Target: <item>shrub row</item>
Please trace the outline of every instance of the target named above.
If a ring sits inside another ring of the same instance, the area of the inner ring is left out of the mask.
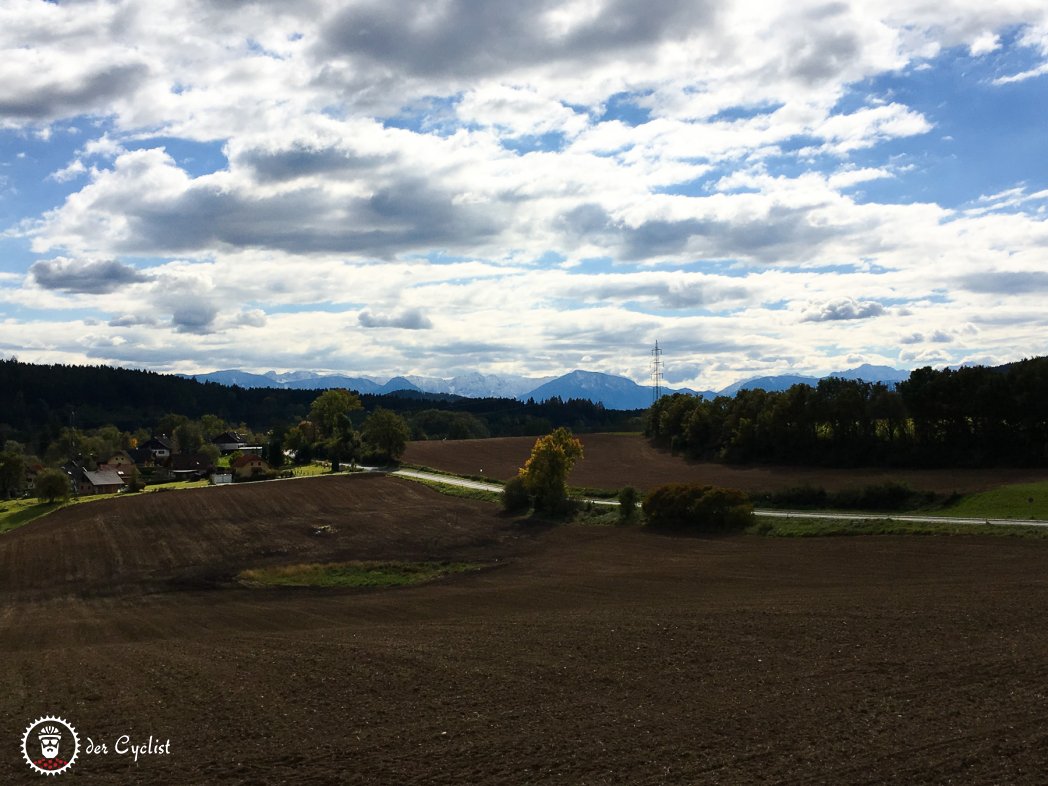
[[[648,526],[662,530],[697,532],[726,532],[742,530],[753,523],[753,508],[745,494],[737,490],[717,487],[682,484],[670,484],[655,489],[644,499],[643,510]]]
[[[894,482],[887,482],[831,492],[821,487],[808,485],[794,487],[757,496],[757,502],[775,507],[814,509],[829,508],[846,510],[899,511],[935,504],[943,501],[944,497],[933,492],[915,491],[905,484]]]

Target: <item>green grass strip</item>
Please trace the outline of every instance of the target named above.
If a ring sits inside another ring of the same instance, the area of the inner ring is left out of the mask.
[[[249,584],[264,586],[287,586],[343,588],[393,587],[414,585],[432,581],[454,574],[477,571],[486,566],[477,563],[387,562],[343,562],[345,563],[304,564],[245,570],[238,575],[238,579]]]
[[[501,503],[501,492],[470,488],[408,476],[401,476],[403,480],[406,480],[426,486],[440,493],[445,495],[493,503]]]
[[[1030,483],[1005,485],[987,491],[966,496],[956,503],[941,510],[942,515],[985,518],[1006,518],[1048,520],[1048,481]]]
[[[762,519],[746,530],[751,534],[770,537],[815,537],[881,535],[987,536],[998,537],[1017,537],[1035,539],[1048,539],[1048,527],[997,525],[978,525],[906,522],[883,519],[860,521],[836,521],[820,519],[806,519],[798,517],[786,519]]]

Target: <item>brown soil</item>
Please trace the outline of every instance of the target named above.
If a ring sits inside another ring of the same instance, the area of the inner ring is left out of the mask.
[[[833,491],[893,480],[906,483],[916,490],[946,493],[971,493],[1004,484],[1048,479],[1048,474],[1042,469],[919,470],[905,469],[848,469],[771,466],[733,466],[704,462],[692,462],[653,447],[640,435],[589,434],[580,436],[584,446],[584,458],[576,466],[569,478],[571,484],[584,487],[614,489],[629,485],[642,490],[673,482],[696,483],[736,488],[749,492],[773,491],[803,485],[820,486]],[[534,436],[456,441],[423,441],[410,443],[404,458],[407,462],[458,474],[483,475],[498,480],[512,478],[527,458],[535,441]]]
[[[243,568],[333,560],[376,559],[441,560],[481,551],[516,538],[492,506],[478,506],[466,500],[434,495],[425,487],[376,475],[341,476],[150,493],[131,498],[114,498],[64,508],[28,527],[13,531],[4,541],[0,559],[0,592],[28,595],[136,593],[224,586]],[[50,552],[56,542],[63,548],[49,554],[45,571],[38,554]]]
[[[67,776],[97,783],[678,784],[1043,783],[1048,767],[1047,666],[1048,544],[1036,541],[966,538],[708,539],[663,537],[631,528],[532,525],[503,518],[490,505],[446,497],[406,481],[376,478],[323,478],[231,488],[178,492],[78,506],[0,537],[0,651],[5,677],[0,699],[0,783],[33,781],[16,747],[25,726],[43,714],[62,715],[109,754],[82,755]],[[497,569],[399,590],[244,589],[226,582],[238,567],[273,560],[334,559],[348,556],[500,559]],[[171,740],[171,754],[133,761],[112,751],[122,734]],[[305,532],[317,520],[339,530],[328,540]],[[182,581],[192,568],[205,584]]]

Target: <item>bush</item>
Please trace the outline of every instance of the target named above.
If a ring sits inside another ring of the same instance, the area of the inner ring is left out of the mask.
[[[38,499],[52,503],[58,500],[66,500],[69,496],[71,491],[70,478],[63,472],[56,469],[44,469],[37,476],[35,483],[35,492]]]
[[[628,520],[633,518],[636,510],[638,495],[637,490],[631,486],[626,486],[621,489],[618,495],[619,509],[620,518],[624,520]]]
[[[771,504],[782,507],[803,508],[822,508],[826,506],[827,498],[827,491],[823,488],[810,485],[804,485],[785,489],[768,494],[767,498]]]
[[[643,510],[649,526],[660,529],[693,532],[726,532],[742,530],[753,523],[752,505],[741,491],[717,487],[682,484],[670,484],[656,489],[648,495],[643,504]]]
[[[126,490],[131,493],[136,493],[141,491],[145,488],[145,484],[137,467],[133,466],[126,486]]]
[[[524,482],[520,475],[510,480],[506,483],[502,492],[501,499],[502,506],[505,511],[511,513],[523,512],[531,507],[531,499]]]
[[[894,482],[868,485],[860,489],[848,489],[829,495],[829,501],[832,506],[848,509],[883,511],[903,510],[914,506],[921,497],[906,485]]]
[[[920,492],[898,482],[889,481],[882,483],[830,492],[820,487],[800,486],[762,495],[757,501],[777,507],[800,509],[825,509],[884,511],[899,511],[936,503],[941,497],[933,492]]]

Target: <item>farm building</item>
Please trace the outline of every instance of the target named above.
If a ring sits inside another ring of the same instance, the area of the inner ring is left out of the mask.
[[[230,466],[237,479],[251,478],[269,471],[269,466],[260,456],[252,454],[246,454],[238,457],[231,462]]]
[[[112,493],[122,490],[125,485],[124,479],[114,470],[107,469],[95,471],[81,470],[78,490],[81,495]]]
[[[226,431],[212,439],[211,441],[224,455],[247,447],[247,443],[239,433],[234,431]]]

